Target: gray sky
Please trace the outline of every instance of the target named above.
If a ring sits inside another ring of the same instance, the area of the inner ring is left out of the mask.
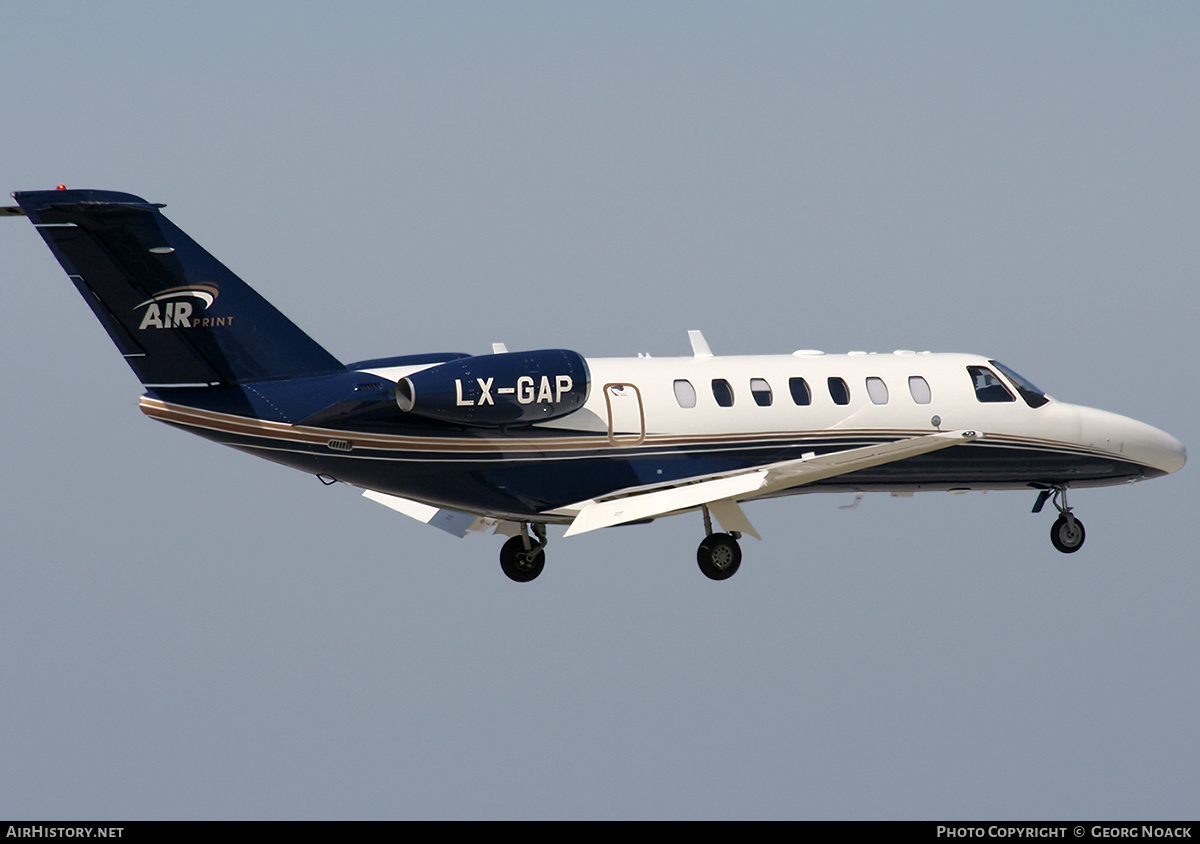
[[[849,513],[850,496],[808,496],[747,507],[765,541],[746,540],[739,575],[715,584],[697,571],[698,517],[551,540],[545,574],[523,587],[500,573],[496,538],[453,539],[337,488],[144,419],[136,381],[29,224],[0,220],[0,276],[10,304],[0,343],[5,360],[0,617],[0,816],[58,818],[1195,818],[1200,777],[1197,468],[1151,483],[1073,494],[1089,543],[1069,558],[1049,546],[1050,514],[1030,515],[1034,494],[871,496]],[[912,348],[996,355],[1058,398],[1135,416],[1197,447],[1200,398],[1186,376],[1197,354],[1200,193],[1200,9],[1190,4],[369,4],[6,4],[0,53],[3,190],[93,186],[142,194],[343,360],[416,352],[569,347],[588,355],[689,354],[685,330],[701,327],[717,354]]]

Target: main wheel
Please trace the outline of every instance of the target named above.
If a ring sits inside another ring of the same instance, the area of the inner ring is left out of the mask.
[[[698,564],[703,574],[714,580],[723,580],[732,576],[739,568],[742,556],[739,544],[733,536],[723,533],[717,533],[708,535],[698,548],[697,556]]]
[[[1061,515],[1054,524],[1051,531],[1051,541],[1055,548],[1063,553],[1072,553],[1078,550],[1083,545],[1085,538],[1085,530],[1081,521],[1076,518],[1068,519],[1065,515]]]
[[[500,554],[500,560],[502,569],[509,578],[518,582],[529,582],[536,578],[543,570],[545,559],[544,549],[535,542],[530,549],[526,551],[524,538],[520,536],[513,536],[502,547]]]

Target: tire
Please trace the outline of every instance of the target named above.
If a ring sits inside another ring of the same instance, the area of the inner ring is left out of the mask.
[[[502,569],[509,578],[517,582],[528,582],[534,580],[543,570],[545,559],[544,549],[535,542],[529,550],[525,549],[524,537],[516,536],[510,538],[502,547],[500,554],[500,560]]]
[[[697,554],[698,564],[703,574],[713,580],[723,580],[732,576],[740,566],[742,556],[739,544],[733,536],[724,533],[710,534],[699,546]]]
[[[1055,548],[1062,553],[1073,553],[1081,548],[1085,541],[1086,533],[1082,522],[1077,519],[1073,519],[1073,526],[1066,516],[1060,516],[1053,525],[1051,532],[1051,541]]]

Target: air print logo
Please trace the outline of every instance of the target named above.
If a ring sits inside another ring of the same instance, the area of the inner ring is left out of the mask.
[[[209,317],[203,315],[218,297],[219,289],[216,284],[205,283],[165,290],[135,306],[135,310],[145,308],[138,330],[155,329],[188,328],[224,326],[232,324],[233,317]]]

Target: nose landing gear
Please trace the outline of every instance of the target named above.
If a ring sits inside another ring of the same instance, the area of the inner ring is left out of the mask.
[[[1085,539],[1085,532],[1083,524],[1068,512],[1057,519],[1052,527],[1051,534],[1051,542],[1057,550],[1063,553],[1073,553],[1081,548]]]
[[[1082,522],[1073,515],[1072,508],[1067,505],[1066,485],[1049,489],[1045,489],[1040,492],[1033,512],[1038,513],[1048,498],[1060,514],[1051,529],[1051,542],[1057,550],[1063,553],[1073,553],[1081,548],[1085,541],[1086,533]]]

